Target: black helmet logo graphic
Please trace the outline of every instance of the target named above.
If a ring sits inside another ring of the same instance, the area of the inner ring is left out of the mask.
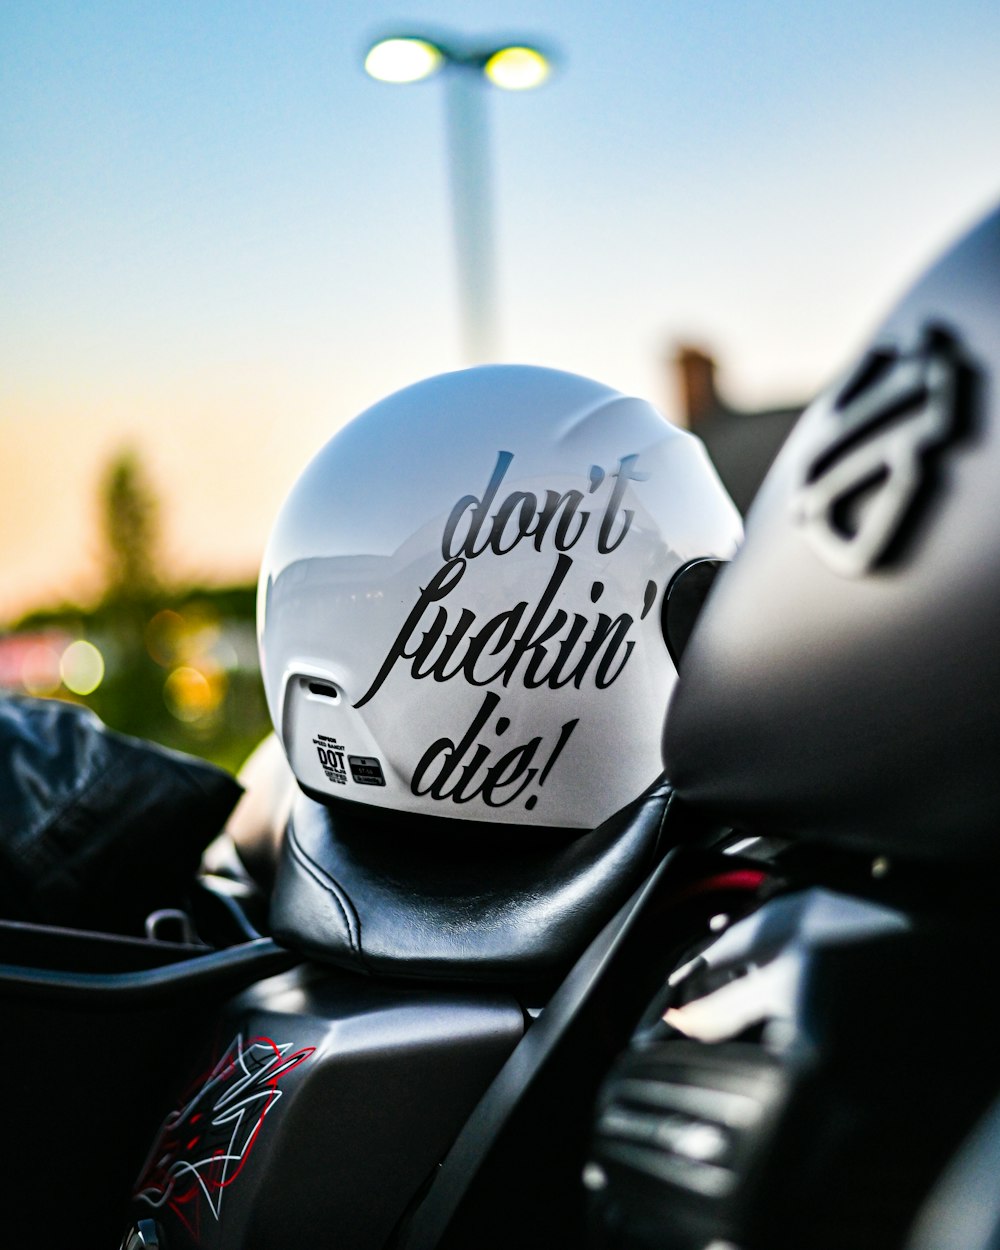
[[[960,430],[969,372],[954,337],[938,327],[926,328],[914,349],[879,348],[868,355],[859,369],[832,398],[824,428],[828,432],[820,449],[807,460],[804,481],[792,500],[793,515],[818,555],[836,572],[853,578],[864,574],[889,557],[894,544],[919,511],[918,503],[931,483],[937,451],[953,441]]]

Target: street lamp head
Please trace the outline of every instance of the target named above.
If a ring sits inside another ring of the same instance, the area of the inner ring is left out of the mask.
[[[489,194],[488,89],[491,84],[507,91],[522,91],[541,85],[550,74],[550,60],[541,50],[524,42],[497,38],[481,42],[434,31],[417,34],[385,32],[369,46],[364,62],[365,71],[375,79],[392,84],[415,83],[439,73],[447,80],[446,115],[462,329],[467,359],[479,363],[496,357],[492,328],[494,298],[493,289],[492,234]]]
[[[411,83],[430,77],[444,65],[447,59],[442,49],[430,40],[414,36],[398,36],[380,40],[371,47],[365,58],[364,68],[371,77],[381,81],[393,83]]]
[[[546,80],[551,71],[550,61],[539,49],[525,45],[515,45],[501,48],[492,52],[482,70],[494,85],[507,90],[524,90],[536,87]]]
[[[379,40],[371,46],[364,60],[365,71],[376,80],[392,83],[412,83],[428,78],[445,68],[462,70],[485,76],[494,85],[506,90],[525,90],[541,85],[551,73],[551,61],[540,49],[526,44],[463,48],[420,35],[394,35]]]

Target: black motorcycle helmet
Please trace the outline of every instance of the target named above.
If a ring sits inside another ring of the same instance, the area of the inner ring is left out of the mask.
[[[718,579],[684,655],[663,742],[666,772],[681,796],[746,828],[882,854],[971,862],[1000,856],[1000,335],[1000,213],[997,208],[927,271],[891,314],[853,369],[808,409],[790,436],[749,513],[744,548]]]

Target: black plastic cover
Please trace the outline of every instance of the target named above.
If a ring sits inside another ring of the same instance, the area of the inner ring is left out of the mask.
[[[996,763],[1000,734],[1000,416],[996,376],[1000,358],[1000,209],[987,218],[923,277],[888,319],[855,370],[806,411],[773,467],[748,515],[746,543],[732,564],[721,572],[686,650],[663,741],[667,774],[682,797],[752,830],[835,843],[862,851],[966,862],[1000,857],[1000,768]]]
[[[63,701],[4,697],[0,706],[0,917],[116,932],[142,932],[144,919],[152,910],[180,905],[191,886],[203,847],[217,834],[243,790],[231,776],[207,762],[111,731],[89,710]]]
[[[906,914],[888,905],[815,888],[770,900],[673,973],[602,1089],[585,1183],[591,1191],[597,1245],[612,1250],[705,1250],[710,1245],[759,1250],[901,1250],[914,1216],[952,1152],[996,1092],[994,997],[982,978],[1000,954],[995,933],[977,916],[956,921]]]
[[[297,800],[284,840],[271,909],[271,928],[278,941],[304,954],[359,971],[388,975],[522,983],[543,980],[563,972],[644,879],[661,853],[661,831],[670,796],[670,789],[662,781],[594,831],[583,835],[550,830],[514,829],[443,820],[419,830],[396,815],[390,823],[356,804],[323,805],[303,796]]]
[[[986,1113],[943,1174],[916,1222],[907,1250],[1000,1250],[1000,1190],[995,1183],[1000,1167],[1000,1101],[996,1101]]]

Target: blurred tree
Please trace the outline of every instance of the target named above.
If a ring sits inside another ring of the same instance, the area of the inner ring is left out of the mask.
[[[134,602],[147,600],[161,588],[158,570],[159,502],[136,451],[127,449],[118,454],[109,466],[102,481],[100,498],[105,549],[106,581],[105,602]]]
[[[109,655],[106,679],[87,701],[111,726],[146,737],[161,738],[170,721],[162,697],[162,674],[145,649],[144,636],[145,625],[169,592],[160,579],[158,561],[160,501],[136,449],[124,448],[110,460],[99,483],[97,501],[103,542],[104,594],[98,609],[101,629]]]
[[[83,695],[63,683],[52,693],[90,706],[111,728],[200,755],[235,771],[270,728],[254,647],[255,584],[220,587],[180,584],[160,564],[160,500],[137,451],[124,448],[109,460],[96,484],[95,502],[102,543],[103,593],[98,603],[86,607],[69,603],[42,608],[15,622],[15,632],[31,634],[47,631],[87,640],[97,648],[105,664],[103,680]]]

